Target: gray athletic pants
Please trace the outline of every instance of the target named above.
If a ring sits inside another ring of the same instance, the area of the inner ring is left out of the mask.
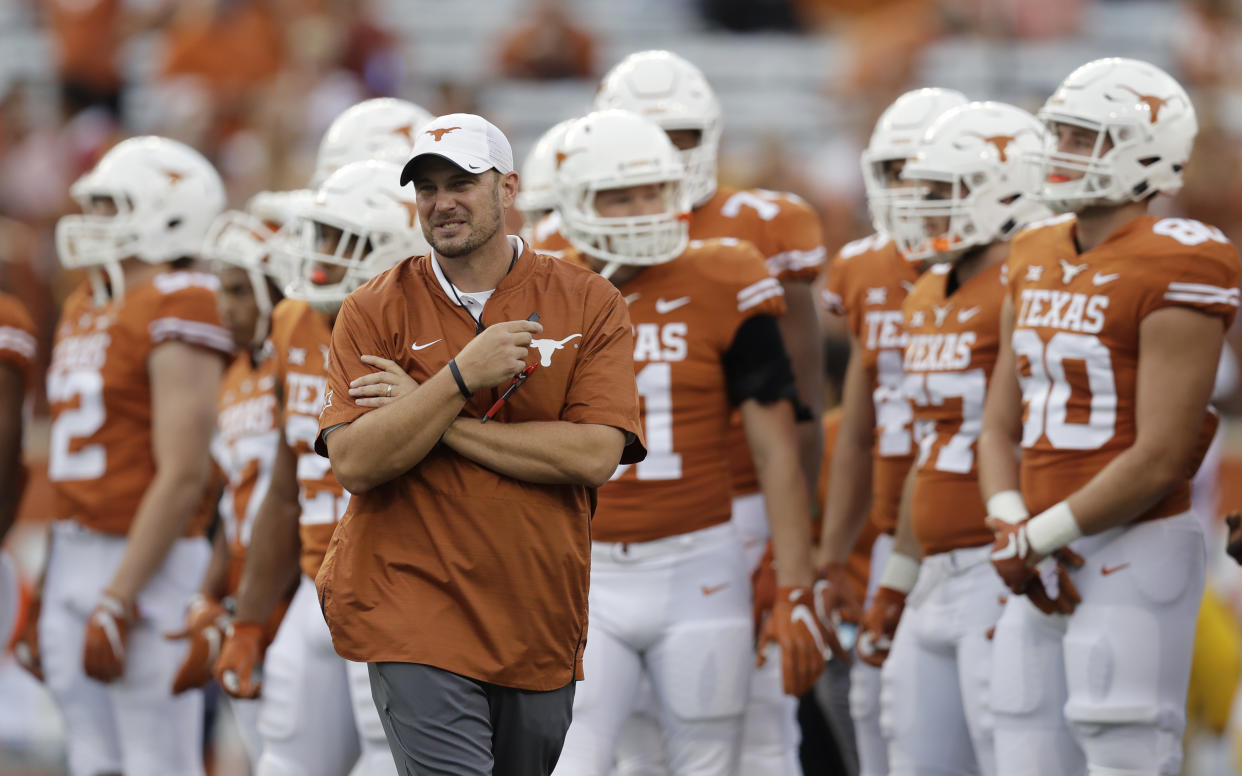
[[[549,776],[557,763],[570,722],[575,685],[572,681],[560,689],[544,692],[525,691],[486,683],[423,664],[387,662],[368,664],[372,694],[400,776]]]

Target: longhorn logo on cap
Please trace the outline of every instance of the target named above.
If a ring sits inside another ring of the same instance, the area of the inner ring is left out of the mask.
[[[429,134],[433,136],[436,142],[440,142],[445,135],[454,131],[461,129],[459,125],[454,127],[430,129],[426,130],[426,134]]]

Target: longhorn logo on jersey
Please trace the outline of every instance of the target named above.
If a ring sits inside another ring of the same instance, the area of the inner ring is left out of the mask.
[[[567,343],[582,336],[580,333],[575,333],[561,340],[543,339],[533,339],[530,346],[540,353],[540,366],[545,367],[551,367],[553,353],[562,350]]]

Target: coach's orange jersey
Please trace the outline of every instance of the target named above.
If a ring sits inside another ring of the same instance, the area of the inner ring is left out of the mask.
[[[920,275],[917,267],[903,258],[892,240],[879,233],[844,245],[829,265],[823,301],[828,309],[845,317],[850,332],[862,347],[860,354],[870,381],[876,423],[872,471],[872,494],[870,518],[880,532],[892,535],[895,530],[903,485],[915,453],[911,432],[912,405],[902,389],[904,377],[902,362],[906,340],[903,328],[902,305]]]
[[[121,298],[96,308],[85,283],[66,299],[56,334],[47,383],[52,422],[47,473],[57,495],[57,518],[74,520],[94,530],[114,534],[126,534],[146,490],[157,472],[152,447],[152,401],[148,361],[152,351],[165,342],[180,341],[226,355],[233,351],[231,335],[221,326],[216,309],[217,278],[206,273],[170,270],[127,291]],[[192,531],[200,534],[210,513],[207,508],[192,525]]]
[[[950,294],[946,293],[952,264],[938,264],[921,276],[903,306],[908,341],[903,362],[905,391],[914,404],[914,435],[920,448],[910,509],[912,522],[923,556],[992,543],[992,533],[985,525],[986,512],[977,483],[976,443],[981,428],[986,389],[998,355],[1000,310],[1004,295],[1001,262],[984,269]]]
[[[217,508],[230,548],[230,565],[228,577],[228,592],[235,592],[240,576],[256,513],[268,489],[280,439],[275,382],[275,359],[269,342],[256,365],[250,352],[239,353],[224,375],[219,393],[216,435],[212,444],[213,456],[226,481]]]
[[[1080,255],[1075,245],[1075,219],[1063,217],[1029,229],[1017,236],[1008,263],[1008,286],[1016,317],[1012,345],[1017,361],[1025,411],[1022,439],[1021,490],[1030,512],[1038,513],[1073,493],[1136,440],[1135,412],[1140,324],[1147,315],[1164,307],[1183,306],[1221,319],[1222,326],[1229,327],[1239,307],[1239,256],[1219,229],[1189,219],[1142,216],[1121,227],[1103,243]],[[1138,519],[1152,519],[1185,512],[1190,503],[1188,478]]]
[[[337,522],[342,518],[349,503],[350,495],[336,480],[328,459],[318,455],[314,448],[327,387],[329,354],[331,342],[331,316],[316,311],[303,301],[288,299],[281,301],[273,311],[271,337],[275,364],[274,368],[281,399],[281,420],[285,442],[297,457],[300,509],[299,532],[301,543],[301,566],[303,573],[315,579]]]
[[[781,281],[810,282],[819,274],[826,256],[820,219],[813,209],[801,198],[794,194],[759,189],[743,190],[720,188],[707,202],[693,211],[690,224],[690,237],[699,240],[730,238],[750,242],[761,252],[771,275]],[[758,493],[759,485],[751,454],[739,416],[735,413],[731,420],[730,442],[732,488],[735,496]]]
[[[0,365],[8,366],[18,371],[28,388],[37,347],[37,340],[33,320],[25,308],[15,297],[0,293]]]
[[[634,330],[634,364],[647,445],[647,459],[636,464],[619,467],[612,480],[601,488],[592,531],[595,540],[615,542],[643,542],[698,530],[728,521],[732,515],[727,443],[730,408],[723,359],[743,321],[760,314],[779,316],[784,312],[783,289],[767,272],[760,255],[751,245],[732,241],[691,242],[686,252],[673,261],[648,268],[620,289],[627,301]]]

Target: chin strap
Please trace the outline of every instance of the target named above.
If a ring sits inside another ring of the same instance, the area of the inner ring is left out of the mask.
[[[253,290],[258,313],[251,345],[255,347],[261,346],[270,331],[270,319],[273,306],[266,276],[262,273],[254,269],[248,269],[247,273]]]
[[[102,307],[112,300],[120,299],[124,294],[125,287],[123,271],[117,262],[108,262],[101,267],[94,267],[89,270],[88,277],[95,306]]]
[[[614,262],[608,262],[598,274],[605,279],[610,279],[615,272],[624,265],[619,262],[612,261]]]

